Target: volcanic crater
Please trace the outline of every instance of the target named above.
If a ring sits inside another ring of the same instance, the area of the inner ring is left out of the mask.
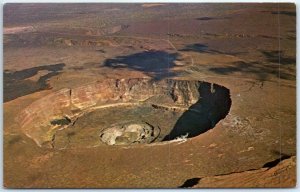
[[[215,84],[202,81],[198,81],[166,79],[155,81],[151,79],[141,78],[136,78],[132,79],[109,79],[73,89],[62,89],[36,101],[23,110],[16,119],[20,123],[22,131],[29,137],[33,139],[38,146],[57,149],[85,147],[96,147],[102,145],[126,145],[147,144],[159,142],[166,142],[180,138],[191,138],[203,133],[212,128],[222,119],[228,114],[231,106],[230,91],[225,87]]]

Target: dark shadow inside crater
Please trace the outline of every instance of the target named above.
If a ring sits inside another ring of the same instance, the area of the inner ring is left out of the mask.
[[[205,82],[202,82],[198,90],[200,95],[200,99],[196,103],[189,107],[189,109],[183,113],[181,117],[177,120],[176,124],[168,135],[164,137],[163,141],[167,141],[175,139],[182,136],[187,138],[194,137],[207,131],[215,126],[221,119],[225,118],[229,111],[231,106],[230,91],[226,88],[222,86]]]

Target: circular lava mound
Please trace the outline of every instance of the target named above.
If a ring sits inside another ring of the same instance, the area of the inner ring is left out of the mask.
[[[24,133],[35,141],[39,146],[57,148],[93,147],[103,145],[126,145],[147,144],[155,142],[160,142],[172,140],[181,137],[194,137],[212,128],[222,119],[228,114],[231,104],[230,93],[228,89],[222,86],[205,82],[197,81],[176,80],[168,79],[157,81],[149,79],[128,79],[114,80],[112,79],[73,89],[65,89],[47,96],[35,102],[21,112],[17,119]]]
[[[137,143],[150,143],[155,140],[155,139],[159,134],[159,129],[154,129],[154,127],[146,123],[129,123],[122,126],[115,126],[104,130],[100,135],[101,141],[109,145],[127,145]]]

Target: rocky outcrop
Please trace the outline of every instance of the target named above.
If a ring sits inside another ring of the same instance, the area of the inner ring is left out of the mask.
[[[111,79],[91,84],[73,89],[64,89],[49,95],[33,103],[22,111],[16,119],[20,124],[22,130],[27,136],[31,138],[40,146],[51,141],[56,130],[69,126],[65,124],[60,125],[59,123],[54,124],[50,122],[66,122],[70,121],[70,125],[81,115],[89,112],[97,108],[124,105],[144,103],[149,103],[154,106],[161,106],[175,108],[181,108],[185,109],[198,102],[201,98],[200,93],[207,94],[201,89],[210,89],[210,84],[205,82],[195,81],[173,80],[169,79],[158,81],[154,81],[150,79]],[[221,86],[215,85],[217,88],[228,91],[216,93],[218,98],[215,98],[213,105],[221,109],[223,100],[227,102],[225,113],[227,114],[230,107],[227,101],[229,97],[229,90]],[[213,106],[209,104],[208,108]],[[227,94],[226,98],[223,93]],[[223,97],[227,99],[220,99]]]

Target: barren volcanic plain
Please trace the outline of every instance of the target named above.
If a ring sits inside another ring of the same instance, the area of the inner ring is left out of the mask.
[[[261,4],[5,4],[4,9],[4,81],[4,186],[8,188],[199,188],[206,187],[294,187],[296,183],[296,12],[294,4]]]

